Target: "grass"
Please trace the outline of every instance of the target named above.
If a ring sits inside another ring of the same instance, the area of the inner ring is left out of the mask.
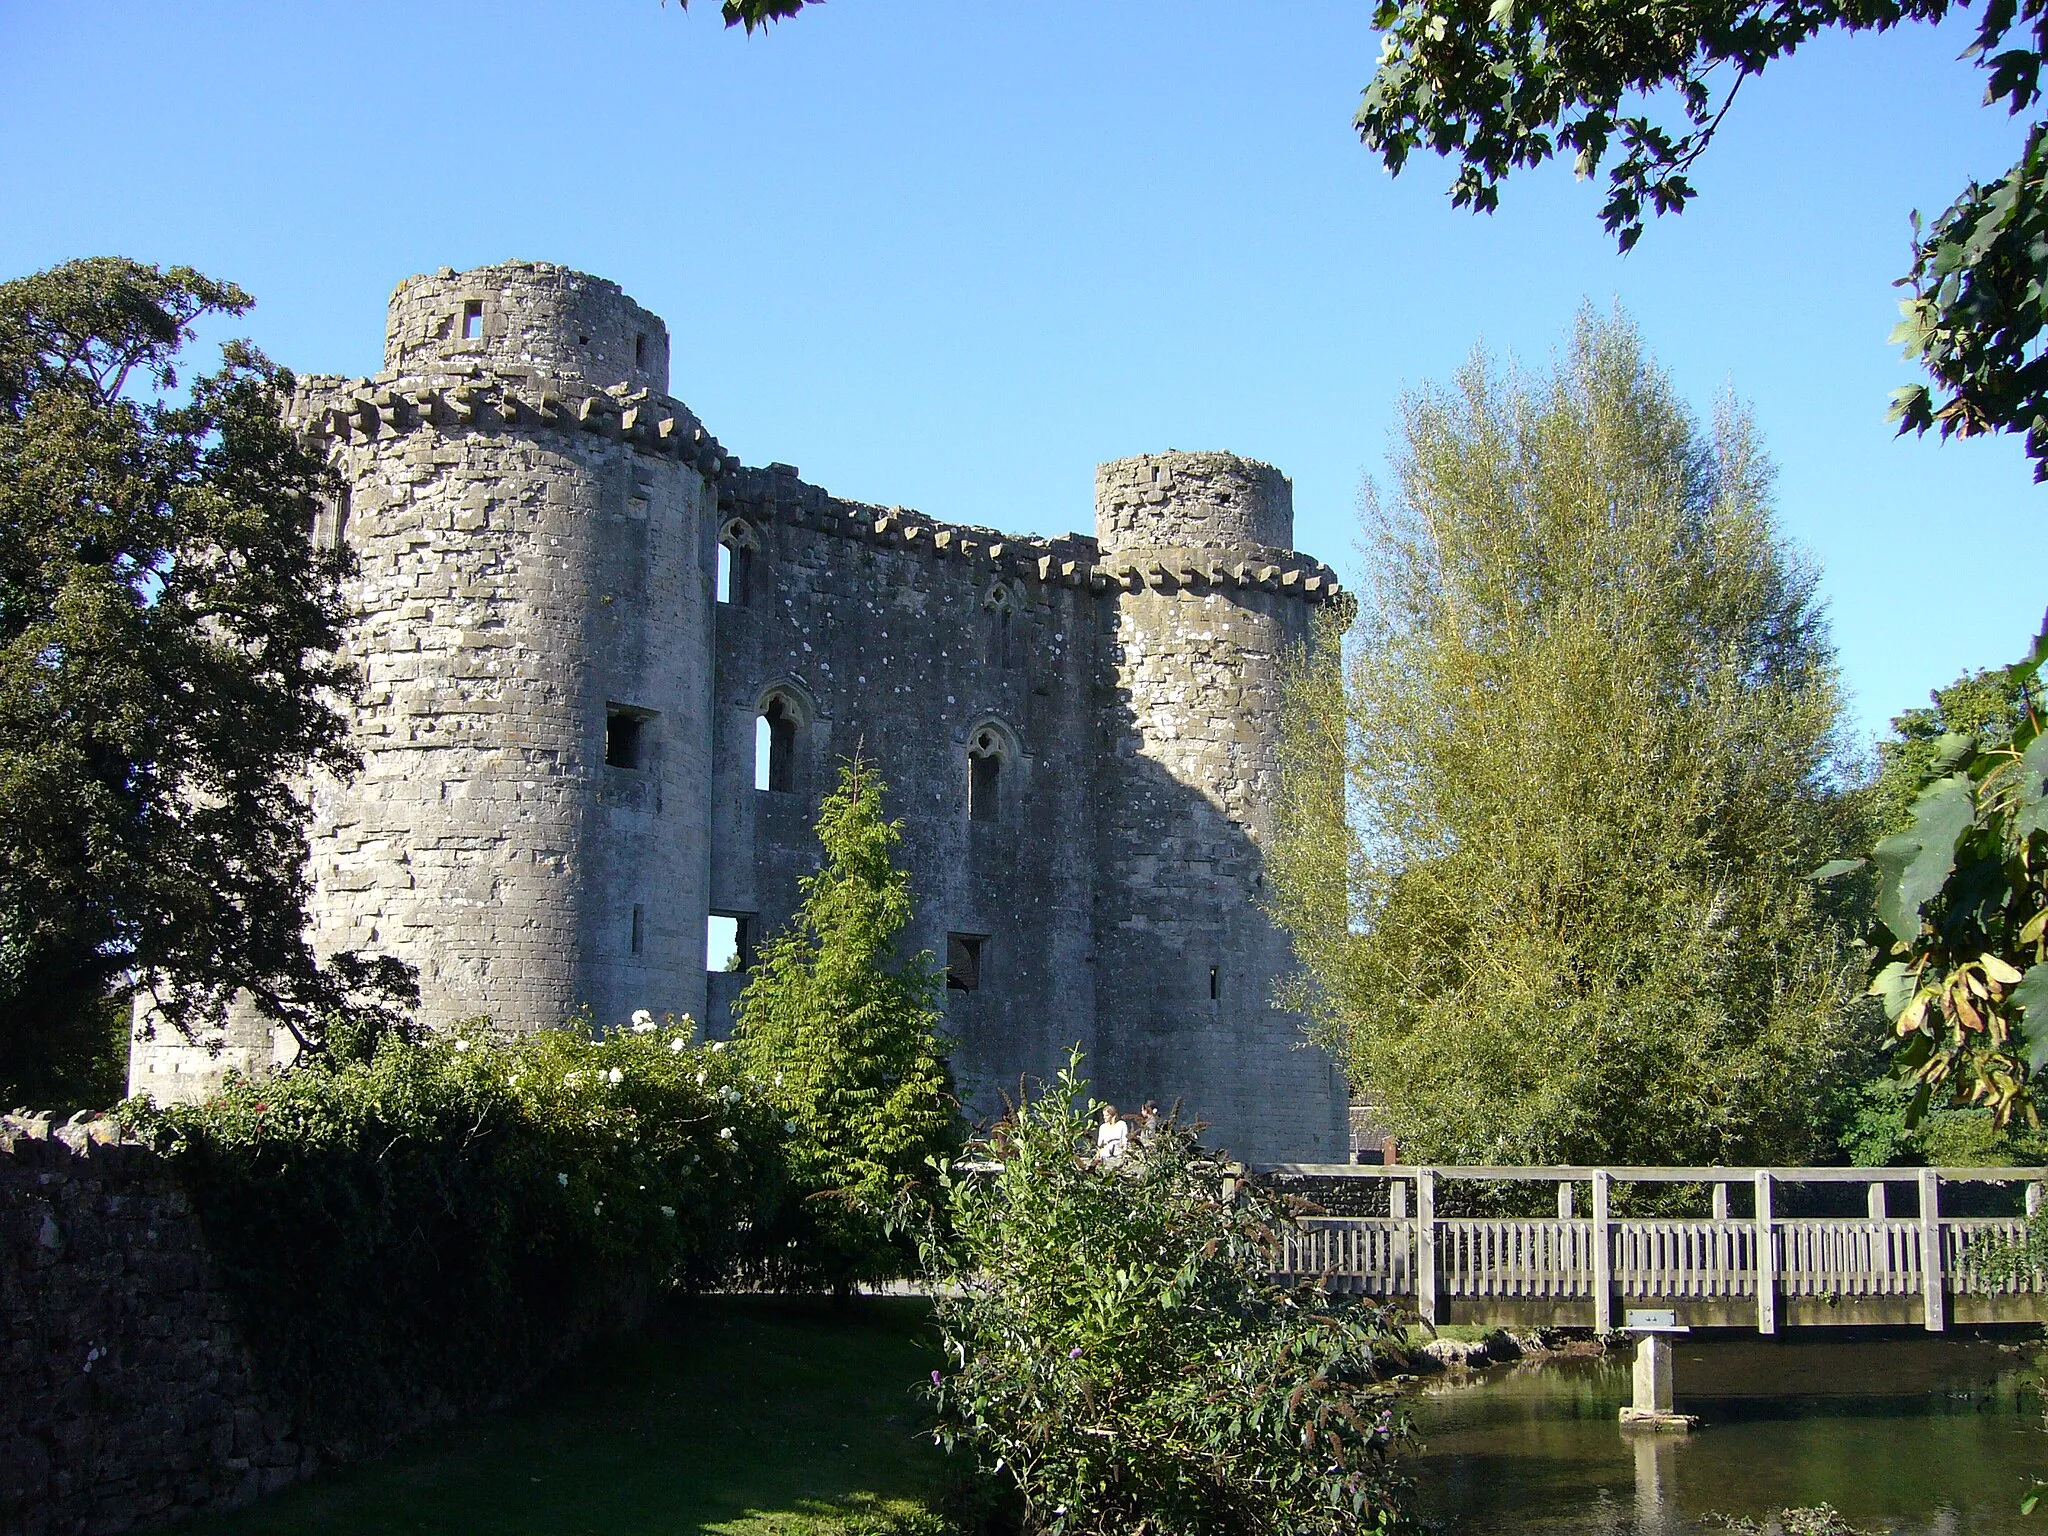
[[[864,1298],[839,1311],[826,1301],[721,1296],[678,1302],[643,1333],[595,1351],[517,1408],[477,1417],[379,1461],[336,1469],[233,1515],[193,1523],[192,1536],[412,1536],[456,1536],[709,1533],[731,1536],[934,1536],[945,1463],[920,1428],[929,1416],[913,1389],[940,1363],[925,1302],[912,1298]]]

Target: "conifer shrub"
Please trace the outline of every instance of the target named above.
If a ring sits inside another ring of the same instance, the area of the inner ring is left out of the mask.
[[[786,929],[763,946],[754,974],[739,1001],[735,1043],[762,1099],[788,1120],[788,1194],[761,1249],[766,1280],[778,1286],[837,1290],[907,1274],[917,1262],[903,1212],[929,1206],[931,1161],[958,1149],[962,1126],[941,1036],[941,974],[930,952],[903,953],[902,939],[913,912],[907,874],[894,862],[902,827],[884,816],[885,785],[872,764],[857,756],[842,766],[838,787],[824,800],[816,827],[824,856],[819,872],[801,881],[802,903]]]
[[[476,1401],[521,1386],[595,1334],[632,1322],[656,1289],[707,1285],[725,1275],[779,1198],[784,1121],[747,1090],[732,1051],[694,1041],[689,1019],[658,1025],[639,1015],[634,1028],[599,1037],[583,1027],[495,1039],[481,1022],[441,1034],[337,1037],[335,1053],[258,1080],[236,1077],[205,1103],[156,1109],[139,1100],[123,1111],[168,1159],[193,1200],[267,1387],[298,1414],[302,1431],[327,1442],[376,1441],[403,1427],[393,1417]]]
[[[1272,1281],[1278,1238],[1290,1216],[1276,1199],[1203,1150],[1189,1129],[1169,1121],[1114,1164],[1088,1158],[1097,1104],[1088,1099],[1078,1054],[1054,1084],[940,1173],[948,1224],[924,1249],[950,1371],[932,1373],[940,1443],[972,1454],[986,1475],[1015,1489],[1028,1533],[1102,1536],[1389,1532],[1405,1528],[1395,1451],[1406,1433],[1381,1378],[1401,1362],[1401,1335],[1392,1308]]]

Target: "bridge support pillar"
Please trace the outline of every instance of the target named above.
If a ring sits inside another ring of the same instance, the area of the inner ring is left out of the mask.
[[[1935,1168],[1921,1169],[1919,1181],[1924,1322],[1927,1331],[1938,1332],[1945,1330],[1944,1258],[1939,1210],[1939,1174]]]
[[[1645,1332],[1638,1335],[1633,1372],[1633,1402],[1620,1412],[1624,1426],[1667,1430],[1690,1430],[1696,1422],[1692,1416],[1676,1413],[1674,1406],[1672,1345],[1669,1335],[1661,1332]]]

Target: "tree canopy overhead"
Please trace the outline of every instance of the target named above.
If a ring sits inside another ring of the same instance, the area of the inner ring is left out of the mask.
[[[1850,923],[1806,875],[1860,835],[1837,788],[1839,699],[1812,572],[1782,546],[1772,522],[1769,469],[1742,414],[1725,409],[1710,435],[1698,428],[1624,322],[1585,315],[1554,377],[1501,374],[1477,359],[1449,386],[1409,396],[1395,485],[1365,497],[1362,607],[1345,664],[1327,642],[1294,670],[1285,717],[1282,824],[1270,861],[1276,908],[1310,974],[1304,1004],[1384,1124],[1415,1157],[1448,1161],[1795,1162],[1820,1150],[1829,1085],[1862,1073],[1871,1047]]]
[[[1453,203],[1484,211],[1497,206],[1500,183],[1515,170],[1567,155],[1582,178],[1606,172],[1608,195],[1600,217],[1625,252],[1641,237],[1647,217],[1681,211],[1696,193],[1688,175],[1735,104],[1744,82],[1824,31],[1885,31],[1971,9],[1948,0],[1665,0],[1643,7],[1598,0],[1380,0],[1374,20],[1384,34],[1381,56],[1355,118],[1360,137],[1397,174],[1417,147],[1454,158]],[[1896,392],[1891,413],[1905,432],[1938,429],[1943,436],[2021,432],[2038,479],[2048,479],[2048,364],[2041,341],[2048,322],[2048,120],[2035,120],[2014,167],[1991,185],[1968,184],[1948,209],[1915,236],[1897,340],[1933,381]],[[2038,0],[1984,0],[1969,54],[1986,72],[1985,102],[2019,116],[2039,108],[2048,8]]]
[[[180,355],[201,315],[245,312],[248,295],[194,271],[105,258],[71,262],[0,286],[0,1086],[30,1092],[77,1021],[140,981],[172,1026],[217,1016],[232,994],[246,989],[262,1010],[310,1038],[325,1017],[370,995],[402,998],[409,982],[395,962],[318,965],[303,939],[306,847],[296,776],[351,768],[345,720],[332,701],[353,679],[336,655],[346,554],[313,547],[310,527],[329,472],[285,427],[280,407],[291,377],[242,342],[226,346],[220,368],[179,390]]]

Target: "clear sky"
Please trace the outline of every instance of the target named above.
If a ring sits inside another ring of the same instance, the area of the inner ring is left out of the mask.
[[[0,0],[0,277],[93,253],[190,264],[249,288],[260,302],[240,329],[300,371],[374,372],[387,293],[408,273],[515,258],[556,260],[614,279],[671,325],[674,390],[747,462],[786,461],[839,494],[1022,532],[1088,531],[1096,461],[1159,448],[1225,448],[1272,461],[1295,478],[1298,543],[1356,578],[1355,507],[1362,476],[1384,473],[1401,390],[1448,374],[1477,346],[1544,364],[1582,303],[1622,303],[1700,412],[1729,390],[1750,402],[1777,464],[1783,526],[1820,563],[1857,724],[1866,735],[1963,669],[2015,659],[2048,604],[2048,507],[2015,444],[1896,440],[1882,420],[1890,389],[1914,377],[1888,343],[1913,209],[1937,213],[1963,184],[2009,165],[2019,133],[1981,100],[1961,26],[1820,43],[1750,86],[1696,177],[1701,200],[1623,259],[1597,226],[1600,190],[1555,167],[1515,179],[1490,219],[1451,209],[1446,167],[1426,156],[1390,180],[1348,126],[1378,48],[1364,0],[835,0],[752,39],[721,27],[712,0],[686,15],[655,0],[307,5],[270,0],[59,5]]]

